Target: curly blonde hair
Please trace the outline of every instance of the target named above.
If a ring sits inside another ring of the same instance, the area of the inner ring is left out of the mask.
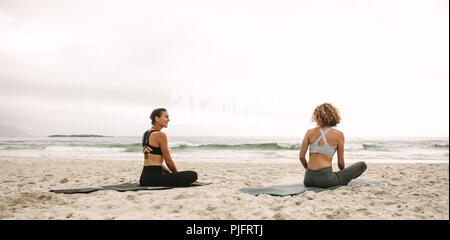
[[[331,104],[329,103],[325,103],[316,107],[313,113],[312,118],[312,122],[316,122],[320,127],[329,126],[333,127],[340,123],[341,118],[338,109]]]

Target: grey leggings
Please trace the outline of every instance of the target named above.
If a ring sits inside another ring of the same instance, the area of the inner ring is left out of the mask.
[[[351,180],[356,178],[360,176],[367,168],[366,163],[361,161],[354,164],[342,170],[337,172],[333,172],[331,167],[326,168],[318,170],[312,170],[307,167],[304,179],[304,185],[308,187],[315,187],[326,188],[335,186],[340,185],[347,185]]]

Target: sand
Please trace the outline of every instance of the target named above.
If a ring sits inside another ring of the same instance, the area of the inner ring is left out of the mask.
[[[196,163],[177,162],[178,170],[196,170],[200,181],[214,183],[208,186],[152,191],[120,192],[109,190],[104,190],[86,194],[59,194],[48,192],[52,189],[84,188],[138,181],[142,168],[142,161],[116,160],[91,160],[0,157],[0,219],[6,220],[17,219],[23,220],[34,219],[44,220],[51,219],[103,220],[118,219],[175,219],[224,220],[247,219],[256,220],[299,219],[303,220],[316,219],[345,219],[349,220],[378,219],[418,219],[438,219],[449,220],[449,164],[443,163],[418,164],[396,163],[367,163],[368,169],[360,178],[368,180],[383,180],[386,184],[366,186],[345,186],[334,190],[315,193],[310,191],[295,196],[277,197],[263,194],[256,197],[239,191],[239,188],[299,183],[303,182],[304,170],[301,164],[279,163]],[[338,166],[332,166],[336,172]]]

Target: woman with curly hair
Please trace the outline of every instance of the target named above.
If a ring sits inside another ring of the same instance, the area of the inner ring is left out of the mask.
[[[367,168],[366,162],[358,162],[346,168],[344,161],[344,134],[340,131],[334,128],[341,120],[338,109],[329,103],[325,103],[316,107],[312,116],[312,121],[317,123],[317,127],[308,130],[305,135],[302,142],[299,155],[299,159],[306,170],[304,180],[304,185],[308,187],[315,187],[326,188],[339,185],[347,185],[351,180],[356,178],[362,174]],[[332,167],[332,159],[337,149],[338,156],[338,166],[341,171],[333,172]],[[309,146],[309,161],[306,160],[306,153]]]
[[[169,150],[167,137],[165,133],[160,130],[168,127],[169,117],[167,110],[163,108],[157,108],[151,113],[150,118],[152,122],[152,126],[151,129],[145,132],[142,139],[142,145],[145,159],[143,168],[140,179],[140,185],[145,186],[188,186],[196,182],[198,176],[196,172],[192,171],[178,171],[178,170],[170,154]]]

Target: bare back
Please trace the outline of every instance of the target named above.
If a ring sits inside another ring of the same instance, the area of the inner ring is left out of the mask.
[[[343,164],[343,149],[344,137],[341,131],[335,129],[331,129],[326,133],[325,137],[327,142],[332,148],[337,149],[338,155],[338,161]],[[332,166],[332,162],[333,156],[326,155],[321,153],[313,153],[309,152],[309,160],[307,165],[309,169],[313,170],[317,170],[330,167]],[[309,145],[316,141],[321,135],[319,127],[318,127],[308,130],[303,140],[301,148],[300,155],[305,155]],[[325,141],[321,138],[317,145],[323,146]],[[326,130],[330,127],[325,127],[322,129]]]

